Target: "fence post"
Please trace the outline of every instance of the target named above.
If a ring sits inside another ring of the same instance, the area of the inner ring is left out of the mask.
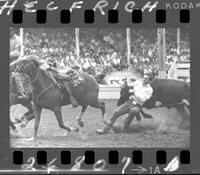
[[[130,65],[131,49],[131,39],[130,32],[130,28],[128,28],[126,29],[126,33],[127,47],[127,58],[128,68],[130,71],[131,66]]]
[[[158,28],[158,78],[166,78],[166,73],[165,58],[165,28]]]
[[[79,28],[75,28],[75,33],[76,47],[76,53],[78,61],[80,57],[80,50],[79,46],[80,48],[79,43]]]
[[[23,28],[20,28],[20,35],[21,45],[20,56],[23,57],[24,55],[24,32]]]

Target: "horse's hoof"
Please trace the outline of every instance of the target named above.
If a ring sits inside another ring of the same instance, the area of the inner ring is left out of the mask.
[[[15,118],[15,123],[21,123],[21,120],[19,118]]]
[[[77,127],[71,127],[70,130],[73,131],[78,132],[79,130],[79,128]]]
[[[77,120],[79,126],[81,127],[85,126],[84,125],[83,121],[79,120]]]
[[[19,137],[23,137],[23,135],[20,130],[16,129],[12,132],[14,133],[16,137],[21,138]]]
[[[35,141],[37,139],[35,137],[31,137],[26,140],[30,141]]]
[[[20,125],[22,129],[23,128],[24,128],[28,125],[26,124],[22,124]]]
[[[104,134],[108,134],[102,129],[98,129],[100,130],[96,130],[97,133],[101,135]]]

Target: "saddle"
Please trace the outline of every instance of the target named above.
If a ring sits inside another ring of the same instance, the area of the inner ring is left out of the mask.
[[[72,82],[74,86],[79,86],[77,85],[81,84],[85,82],[85,79],[80,76],[76,71],[72,69],[68,70],[64,69],[60,69],[60,70],[49,68],[50,71],[55,79],[62,81],[60,82],[65,81],[70,81]]]

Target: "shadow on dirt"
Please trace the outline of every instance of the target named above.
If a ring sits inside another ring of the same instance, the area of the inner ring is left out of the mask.
[[[167,135],[171,133],[177,133],[185,131],[189,129],[188,127],[186,128],[180,128],[177,126],[170,126],[160,127],[160,125],[149,125],[133,124],[131,125],[124,130],[122,130],[121,126],[117,125],[115,127],[114,125],[112,129],[114,133],[125,133],[130,134],[137,133],[150,134]]]
[[[155,126],[151,125],[147,126],[137,125],[131,125],[124,130],[122,130],[120,126],[113,126],[113,128],[112,128],[115,133],[140,133],[145,132],[150,130],[151,131],[156,131],[158,128],[158,126],[154,125]]]

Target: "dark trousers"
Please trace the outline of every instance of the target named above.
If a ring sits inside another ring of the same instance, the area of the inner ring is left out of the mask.
[[[110,125],[112,126],[114,124],[118,117],[119,117],[127,113],[130,115],[125,119],[124,128],[126,128],[131,122],[135,116],[139,115],[139,114],[141,107],[141,106],[133,104],[131,100],[129,100],[120,106],[115,110],[113,115],[110,120]]]

